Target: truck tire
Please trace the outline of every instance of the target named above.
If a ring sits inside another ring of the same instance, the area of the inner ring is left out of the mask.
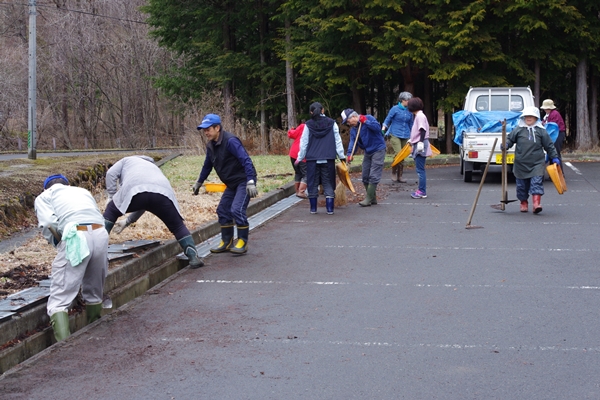
[[[463,171],[463,178],[464,182],[472,182],[472,171]]]
[[[461,155],[460,160],[460,174],[463,175],[464,173],[464,161],[462,157],[462,153]]]

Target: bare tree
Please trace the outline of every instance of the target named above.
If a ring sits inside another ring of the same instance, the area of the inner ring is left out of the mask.
[[[577,150],[589,150],[592,146],[588,108],[587,81],[587,61],[584,57],[578,63],[576,71],[576,96],[577,108],[576,113],[577,123],[576,146]]]

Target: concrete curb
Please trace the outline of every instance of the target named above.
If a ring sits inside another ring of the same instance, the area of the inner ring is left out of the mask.
[[[148,250],[138,258],[131,259],[115,269],[109,271],[105,284],[105,291],[111,298],[113,302],[113,308],[109,311],[104,310],[104,315],[114,312],[120,307],[135,299],[187,266],[187,261],[176,257],[182,252],[177,240],[172,239],[154,248]],[[0,324],[0,343],[7,347],[0,351],[0,374],[4,373],[13,367],[44,350],[55,342],[53,332],[49,325],[49,318],[46,313],[46,302],[43,301],[15,317]],[[251,202],[248,208],[248,217],[252,216],[295,193],[293,181]],[[192,233],[195,243],[199,244],[216,235],[220,232],[220,225],[216,221],[203,225]],[[72,334],[87,325],[85,311],[70,316],[70,326]]]

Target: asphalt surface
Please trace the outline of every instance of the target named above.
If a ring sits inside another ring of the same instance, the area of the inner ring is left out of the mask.
[[[477,175],[472,183],[463,183],[457,166],[428,168],[428,199],[413,200],[408,193],[416,188],[414,168],[406,172],[411,184],[392,184],[377,206],[361,208],[356,205],[340,208],[330,217],[322,207],[316,215],[309,214],[306,200],[251,233],[248,253],[242,257],[225,254],[209,256],[205,268],[184,270],[143,296],[25,362],[0,378],[0,398],[10,399],[384,399],[600,399],[600,279],[598,246],[600,169],[599,163],[572,163],[577,170],[566,168],[568,192],[560,196],[548,181],[541,214],[520,213],[518,202],[510,203],[503,212],[490,207],[501,199],[499,177],[491,175],[482,190],[471,224],[480,229],[466,229],[466,223],[479,186]],[[509,199],[515,198],[514,182],[509,185]]]

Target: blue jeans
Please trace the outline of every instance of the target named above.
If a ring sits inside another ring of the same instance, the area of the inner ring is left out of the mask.
[[[422,192],[422,193],[426,193],[426,172],[425,167],[426,161],[426,157],[421,156],[417,155],[414,159],[416,168],[416,170],[419,180],[418,186],[418,190]]]
[[[335,168],[335,160],[330,159],[325,163],[318,163],[314,160],[306,162],[306,174],[308,189],[308,198],[318,198],[318,185],[322,183],[325,197],[335,197],[335,181],[336,177]]]
[[[544,195],[543,180],[543,176],[535,176],[530,178],[524,179],[520,179],[516,178],[516,191],[518,200],[522,201],[526,201],[530,195]]]
[[[235,189],[227,187],[223,193],[217,209],[218,220],[220,225],[231,225],[234,221],[237,226],[248,226],[247,209],[250,199],[246,191],[246,182],[244,182],[239,184]]]

